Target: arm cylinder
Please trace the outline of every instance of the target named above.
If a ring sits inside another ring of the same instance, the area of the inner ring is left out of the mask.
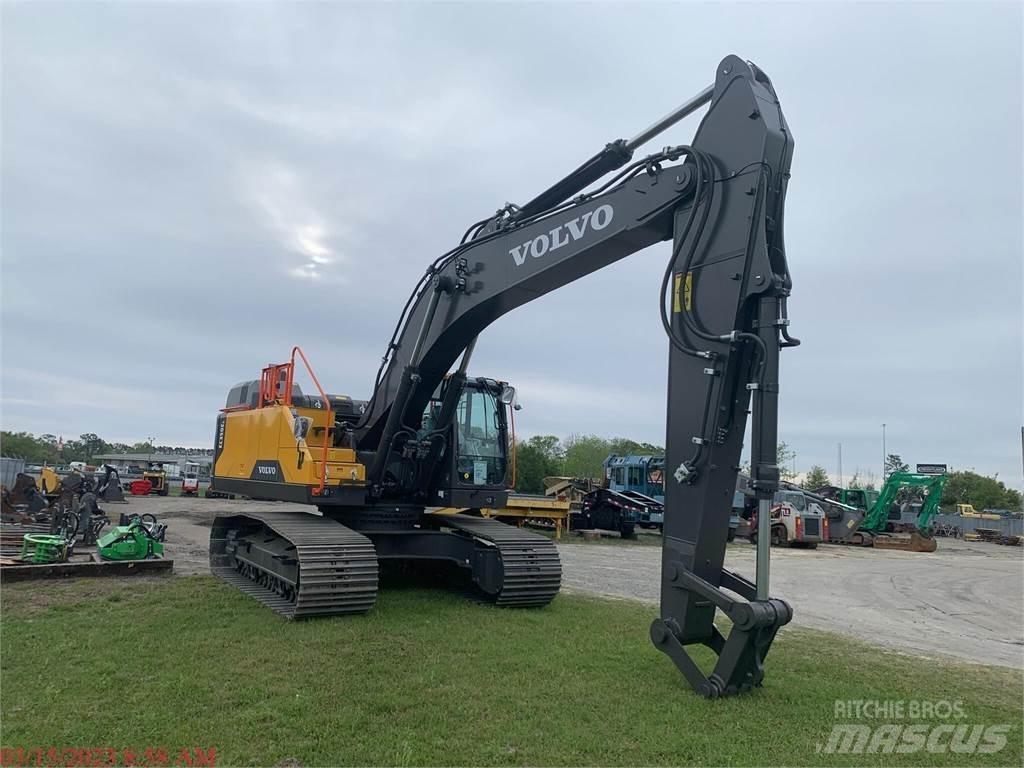
[[[708,86],[675,110],[656,122],[627,142],[620,139],[607,145],[604,149],[573,172],[521,207],[512,217],[513,221],[522,220],[555,206],[582,190],[608,173],[621,167],[631,160],[634,151],[643,144],[711,101],[714,87]]]
[[[628,141],[625,146],[630,152],[635,151],[640,146],[691,114],[704,105],[710,102],[714,91],[714,86],[708,86],[676,109],[653,124]]]

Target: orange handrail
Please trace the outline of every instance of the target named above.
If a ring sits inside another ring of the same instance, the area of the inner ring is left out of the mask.
[[[308,360],[300,347],[296,345],[292,351],[286,383],[286,403],[291,406],[291,395],[295,356],[297,352],[307,371],[321,396],[326,412],[326,426],[324,430],[324,442],[321,463],[321,473],[319,487],[313,491],[313,495],[322,495],[325,486],[327,471],[327,463],[331,425],[333,424],[333,414],[328,396],[321,386]]]
[[[321,469],[319,486],[313,490],[313,495],[322,495],[325,489],[329,448],[330,432],[333,421],[333,413],[329,399],[319,382],[307,358],[299,346],[294,346],[289,363],[269,364],[261,373],[258,408],[280,401],[291,408],[296,353],[298,353],[321,397],[326,411],[326,426],[324,430],[324,442],[321,460]],[[283,373],[284,377],[283,391],[278,394]],[[236,406],[229,410],[246,408],[249,406]]]

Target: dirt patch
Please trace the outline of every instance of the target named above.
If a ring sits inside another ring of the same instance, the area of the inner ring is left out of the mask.
[[[257,502],[249,500],[208,499],[204,497],[168,497],[149,496],[145,497],[128,497],[128,504],[109,504],[106,508],[108,516],[115,521],[121,512],[153,514],[162,523],[168,525],[165,546],[165,555],[174,560],[174,575],[209,574],[208,560],[209,532],[215,516],[227,514],[240,514],[246,511],[282,511],[288,509],[299,512],[308,511],[309,506],[275,502]]]

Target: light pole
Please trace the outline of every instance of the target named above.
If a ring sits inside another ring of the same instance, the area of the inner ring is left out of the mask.
[[[886,423],[882,423],[882,441],[883,455],[882,476],[882,480],[884,484],[886,477]]]

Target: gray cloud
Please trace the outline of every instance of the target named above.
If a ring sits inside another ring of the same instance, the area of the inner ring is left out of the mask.
[[[782,434],[797,450],[799,468],[818,462],[835,471],[836,444],[844,442],[844,469],[881,470],[880,424],[888,424],[888,448],[908,459],[975,467],[1021,485],[1021,6],[1014,4],[581,4],[265,4],[5,4],[3,8],[2,235],[3,427],[73,435],[89,429],[111,438],[206,444],[227,387],[302,343],[331,389],[365,397],[398,309],[428,261],[453,245],[467,225],[509,200],[524,201],[611,139],[630,135],[708,83],[718,60],[731,51],[756,61],[773,77],[797,141],[787,216],[787,243],[795,284],[790,314],[804,345],[783,358]],[[655,301],[666,249],[655,247],[510,314],[486,331],[474,362],[477,372],[515,379],[526,406],[517,424],[523,433],[594,432],[662,442],[667,352]],[[685,142],[696,127],[692,118],[664,141]]]

